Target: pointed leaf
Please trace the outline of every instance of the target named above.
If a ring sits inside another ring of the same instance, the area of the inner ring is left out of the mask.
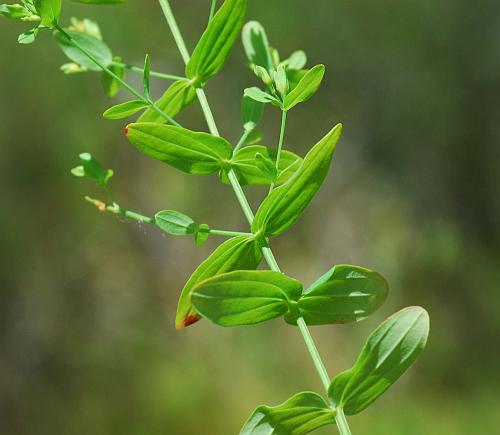
[[[266,33],[262,25],[256,21],[250,21],[243,26],[242,35],[242,41],[246,54],[251,66],[255,65],[260,66],[270,72],[273,68],[273,63]]]
[[[244,91],[244,96],[248,97],[258,102],[264,103],[268,103],[273,102],[279,103],[279,100],[270,94],[264,91],[263,91],[257,87],[252,87],[250,88],[246,88]]]
[[[150,98],[150,73],[151,69],[150,58],[149,54],[146,54],[144,63],[143,74],[143,88],[145,97],[148,99]]]
[[[284,109],[289,110],[299,103],[306,101],[314,95],[318,89],[324,76],[325,70],[324,65],[317,65],[310,70],[304,75],[296,86],[286,97],[284,103]]]
[[[139,100],[133,100],[131,101],[125,102],[111,107],[103,113],[103,117],[114,120],[118,119],[122,119],[130,116],[147,107],[149,107],[149,103]]]
[[[270,185],[273,181],[269,174],[263,173],[257,162],[256,158],[257,154],[261,154],[265,158],[274,162],[276,161],[277,149],[258,145],[251,145],[238,150],[231,160],[231,166],[242,185]],[[292,177],[302,164],[302,158],[292,152],[287,150],[282,150],[280,157],[278,176],[276,183],[278,185],[285,183]],[[226,172],[221,172],[221,179],[224,183],[229,184]]]
[[[263,201],[256,214],[252,227],[252,232],[256,233],[263,230],[267,236],[275,236],[284,232],[297,220],[313,198],[327,175],[336,146],[341,134],[342,127],[339,123],[319,142],[311,149],[305,158],[301,167],[288,182],[276,189]]]
[[[429,315],[422,307],[408,307],[393,315],[380,325],[369,337],[358,359],[352,368],[338,375],[333,381],[329,390],[329,396],[337,407],[343,408],[346,415],[353,415],[362,411],[385,392],[413,363],[424,348],[426,344],[429,332]]]
[[[164,210],[155,214],[155,224],[163,231],[169,234],[177,236],[183,236],[196,233],[198,230],[198,224],[193,219],[186,215],[177,211],[169,210]]]
[[[331,409],[321,396],[312,392],[303,392],[294,396],[282,404],[276,407],[260,406],[256,409],[244,426],[239,435],[304,435],[314,431],[323,426],[331,424],[335,424],[335,411]]]
[[[81,46],[90,53],[105,66],[111,65],[113,58],[111,51],[107,45],[104,42],[97,38],[81,32],[72,30],[66,30],[66,33]],[[59,32],[55,32],[55,36],[61,49],[70,60],[93,71],[101,71],[101,69],[92,61],[85,56],[79,49],[72,45],[64,35]]]
[[[194,80],[196,85],[201,85],[217,74],[224,65],[238,35],[242,27],[247,7],[247,0],[226,0],[212,19],[193,52],[192,56],[186,67],[186,77]]]
[[[37,11],[40,17],[42,26],[51,27],[58,21],[61,12],[61,8],[62,0],[35,0],[34,3]]]
[[[344,265],[336,265],[309,287],[299,300],[297,306],[300,313],[308,325],[336,324],[360,321],[370,315],[380,307],[386,299],[388,291],[388,285],[385,279],[379,274],[371,270],[356,266]],[[286,316],[286,322],[296,324],[294,316]]]
[[[231,145],[225,139],[213,136],[209,134],[195,132],[179,127],[154,123],[134,123],[128,125],[126,129],[127,138],[137,149],[153,158],[164,162],[186,173],[204,175],[215,173],[228,164],[224,163],[230,159],[232,151]]]
[[[197,312],[218,325],[227,327],[257,324],[284,315],[288,310],[289,301],[296,300],[300,297],[302,289],[301,283],[278,272],[270,271],[236,271],[228,273],[221,274],[201,282],[192,290],[191,301]]]
[[[201,317],[192,306],[190,294],[193,288],[199,283],[216,275],[236,270],[243,270],[256,269],[262,260],[262,251],[256,240],[252,237],[241,236],[230,239],[221,244],[196,270],[189,279],[182,291],[178,304],[176,318],[176,328],[181,329],[186,327],[198,321]]]
[[[156,107],[157,107],[173,119],[186,107],[193,102],[196,97],[196,91],[188,80],[180,80],[173,83],[167,90],[160,99],[155,102]],[[138,122],[147,122],[164,123],[165,119],[155,110],[149,107],[138,119]]]

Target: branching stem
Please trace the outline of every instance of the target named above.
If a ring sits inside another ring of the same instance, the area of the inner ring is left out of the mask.
[[[116,80],[118,82],[134,96],[140,100],[146,103],[166,120],[171,123],[175,125],[180,127],[180,124],[178,123],[171,117],[158,108],[153,102],[137,91],[131,86],[107,67],[103,64],[91,53],[83,47],[62,28],[58,24],[54,24],[54,26],[72,45],[83,53],[87,58],[93,62],[106,73]]]
[[[299,329],[303,337],[316,369],[327,391],[330,383],[330,378],[315,345],[312,337],[303,318],[297,315],[296,318]],[[185,44],[183,38],[172,11],[168,0],[159,0],[166,19],[182,57],[186,64],[190,61],[190,56]],[[238,200],[250,225],[253,223],[254,215],[234,171],[230,170],[228,174],[229,179]],[[212,135],[219,136],[219,133],[215,121],[205,94],[203,89],[198,89],[197,93],[203,112]],[[280,271],[279,266],[270,248],[264,246],[263,254],[271,270]],[[282,126],[283,134],[284,136],[284,126]],[[286,114],[284,118],[286,122]]]
[[[186,77],[169,74],[154,71],[150,71],[150,76],[174,81],[181,80],[187,80]],[[144,73],[144,69],[136,66],[120,62],[114,61],[110,64],[116,66],[117,66],[128,70],[142,74]]]
[[[279,176],[279,167],[282,149],[283,148],[284,138],[286,125],[287,115],[287,111],[282,109],[282,113],[281,124],[279,142],[277,151],[276,160],[276,167],[277,173]],[[270,193],[274,188],[275,184],[273,182],[270,187]]]

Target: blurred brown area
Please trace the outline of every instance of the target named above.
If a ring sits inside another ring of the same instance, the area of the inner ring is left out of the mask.
[[[156,230],[101,214],[82,200],[84,194],[101,195],[90,183],[71,177],[68,170],[77,164],[77,153],[88,150],[116,174],[111,183],[122,205],[149,215],[161,209],[176,209],[220,228],[246,230],[245,221],[230,189],[213,178],[190,177],[136,152],[123,137],[123,121],[105,121],[100,114],[113,103],[102,92],[98,73],[65,77],[57,68],[66,60],[47,31],[33,46],[18,46],[16,38],[27,25],[2,19],[0,27],[0,298],[0,434],[11,435],[235,434],[256,405],[280,403],[298,391],[322,389],[298,332],[279,320],[255,327],[227,330],[201,322],[184,331],[175,331],[173,321],[179,290],[197,264],[221,241],[214,238],[201,250],[190,240],[165,237]],[[272,244],[285,271],[307,284],[336,263],[352,263],[372,268],[387,276],[393,293],[378,314],[356,325],[312,328],[331,375],[350,367],[367,335],[384,317],[403,306],[417,304],[428,308],[433,323],[429,347],[412,370],[364,414],[351,418],[353,433],[374,435],[477,434],[498,432],[500,301],[500,145],[500,78],[500,4],[487,0],[364,1],[251,1],[248,18],[262,21],[272,42],[284,56],[301,47],[308,52],[309,64],[324,63],[328,72],[320,93],[290,114],[285,146],[303,155],[334,124],[341,121],[345,127],[331,174],[316,199],[294,228]],[[150,53],[154,69],[182,75],[182,63],[157,3],[131,0],[124,5],[95,7],[65,2],[63,19],[88,17],[99,22],[108,45],[127,62],[140,66],[145,52]],[[224,71],[206,87],[222,135],[234,142],[240,134],[239,106],[243,88],[256,84],[238,43]],[[173,0],[172,4],[191,48],[208,20],[209,0]],[[263,125],[265,145],[276,145],[280,114],[269,108]],[[207,130],[199,107],[195,104],[180,116],[182,123],[194,129]],[[249,194],[255,206],[265,190],[250,187]],[[167,83],[154,81],[154,93],[159,96]],[[139,86],[141,77],[130,74],[127,79]],[[122,92],[115,102],[129,97]]]

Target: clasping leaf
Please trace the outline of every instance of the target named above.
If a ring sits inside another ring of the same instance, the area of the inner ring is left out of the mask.
[[[224,139],[205,133],[194,132],[184,128],[154,123],[134,123],[128,125],[126,129],[127,138],[137,149],[151,157],[164,162],[186,173],[204,175],[215,173],[227,166],[225,162],[231,158],[232,149],[230,144]]]
[[[284,103],[284,110],[289,110],[299,103],[306,101],[314,95],[318,89],[324,76],[325,70],[324,65],[317,65],[310,70],[302,77],[298,83],[289,93],[286,97]]]
[[[217,74],[223,66],[242,27],[247,7],[247,0],[226,0],[210,22],[193,52],[192,56],[186,67],[186,76],[190,79],[194,80],[195,85],[201,85]]]
[[[215,276],[198,284],[192,291],[191,300],[197,312],[220,326],[238,326],[256,324],[285,315],[289,308],[289,302],[297,300],[301,296],[302,287],[301,283],[278,272],[270,271],[248,271],[236,271]]]
[[[380,325],[369,337],[358,359],[352,368],[338,375],[333,381],[329,390],[329,396],[337,407],[343,408],[347,415],[358,414],[384,393],[412,364],[424,348],[426,344],[429,332],[429,315],[422,307],[408,307],[393,315]]]
[[[310,392],[302,392],[292,397],[282,404],[276,407],[260,406],[256,409],[245,424],[239,435],[304,435],[314,431],[321,427],[331,424],[335,424],[335,410],[331,409],[322,397],[316,393]]]
[[[313,198],[327,175],[336,146],[341,134],[342,127],[340,123],[312,148],[306,156],[301,167],[290,180],[275,190],[263,201],[256,214],[252,227],[252,232],[264,231],[266,236],[276,236],[287,230],[299,217]]]
[[[344,265],[336,265],[329,271],[310,286],[300,298],[297,305],[300,313],[308,325],[338,324],[358,321],[364,319],[378,309],[386,299],[388,291],[388,285],[385,279],[379,274],[371,270],[356,266]],[[285,320],[292,324],[296,324],[295,316],[287,315]]]
[[[183,288],[178,304],[176,318],[176,328],[181,329],[186,327],[198,321],[201,317],[194,308],[191,302],[191,291],[197,284],[216,275],[236,270],[241,270],[256,269],[262,260],[262,250],[254,237],[241,236],[227,240],[222,244],[197,268]]]

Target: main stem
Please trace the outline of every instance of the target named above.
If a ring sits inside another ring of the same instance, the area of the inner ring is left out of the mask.
[[[343,410],[342,408],[338,408],[337,411],[335,419],[340,433],[342,435],[352,435]]]
[[[312,337],[303,318],[299,315],[297,318],[297,323],[305,341],[306,345],[321,379],[326,391],[328,390],[330,382],[330,378],[323,362],[315,345]],[[172,11],[168,0],[158,0],[161,6],[168,24],[170,28],[182,57],[186,64],[190,61],[190,56],[179,28]],[[233,170],[228,173],[229,179],[238,200],[250,225],[253,223],[254,215],[238,180]],[[212,113],[210,107],[203,89],[197,89],[197,94],[211,134],[215,136],[220,136]],[[280,272],[280,269],[272,251],[269,247],[263,247],[263,254],[271,270]],[[286,121],[286,115],[284,117]]]

